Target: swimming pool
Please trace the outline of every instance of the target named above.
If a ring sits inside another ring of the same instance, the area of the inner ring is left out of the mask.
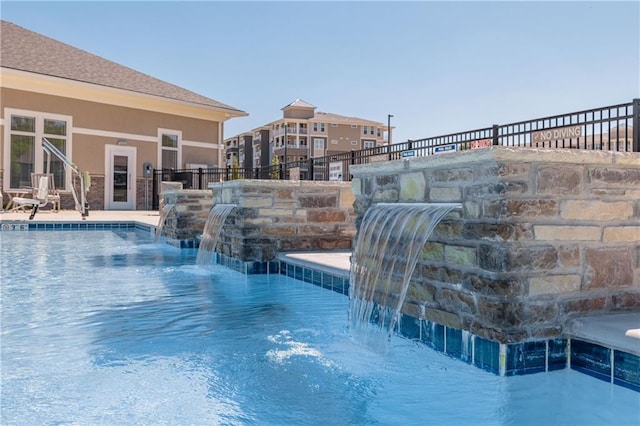
[[[281,275],[244,275],[224,268],[204,269],[195,266],[196,251],[152,243],[154,236],[131,230],[107,231],[0,232],[0,264],[2,277],[1,412],[1,424],[227,424],[232,425],[439,424],[637,424],[640,419],[640,394],[567,369],[525,376],[499,377],[405,339],[394,337],[387,357],[372,353],[352,341],[347,325],[348,297]]]

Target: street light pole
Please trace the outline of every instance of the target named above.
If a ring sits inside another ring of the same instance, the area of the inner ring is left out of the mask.
[[[287,155],[288,137],[288,130],[286,121],[285,120],[284,127],[285,125],[284,140],[284,180],[288,179],[287,178],[287,163],[288,159]]]
[[[392,135],[391,124],[391,118],[394,117],[392,114],[388,114],[388,136],[387,134],[388,140],[388,156],[390,161],[392,159],[391,150]]]

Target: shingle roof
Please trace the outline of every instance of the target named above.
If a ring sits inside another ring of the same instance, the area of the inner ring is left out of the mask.
[[[371,120],[364,119],[355,117],[344,116],[332,113],[322,112],[315,112],[314,117],[310,120],[316,121],[320,121],[338,123],[354,123],[369,124],[374,123],[378,125],[383,125],[383,123]]]
[[[7,21],[0,21],[0,67],[71,80],[171,99],[226,110],[234,115],[246,115],[245,112],[220,102],[150,76],[61,42],[31,31]]]

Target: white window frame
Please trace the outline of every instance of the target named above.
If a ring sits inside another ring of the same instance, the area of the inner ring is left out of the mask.
[[[351,143],[351,145],[357,146],[358,145],[358,141],[356,140],[352,140]]]
[[[314,138],[313,143],[314,141],[314,150],[324,150],[325,148],[325,139],[323,138]],[[318,142],[322,143],[320,147],[318,147]]]
[[[371,140],[364,140],[363,143],[363,149],[370,149],[375,147],[375,141]]]
[[[333,127],[337,128],[338,126],[338,124],[336,123],[331,123],[331,127]]]
[[[34,169],[34,173],[43,173],[44,169],[43,164],[46,157],[42,145],[42,138],[45,137],[44,132],[44,120],[47,119],[65,121],[67,125],[65,139],[66,139],[65,156],[72,161],[72,147],[73,121],[71,116],[39,111],[28,110],[9,108],[4,108],[4,134],[3,167],[4,171],[3,176],[3,187],[7,190],[13,190],[21,188],[10,188],[11,166],[11,115],[34,117],[35,121],[35,133],[15,131],[14,134],[31,135],[35,136]],[[63,188],[56,188],[61,191],[67,191],[71,176],[71,172],[68,167],[65,167],[65,184]]]
[[[164,149],[173,151],[177,151],[177,169],[182,169],[182,131],[180,130],[162,128],[158,128],[157,141],[158,145],[157,154],[157,169],[163,169],[162,158],[162,153]],[[165,134],[176,135],[178,140],[177,141],[177,147],[173,148],[163,147],[162,142],[162,136]]]
[[[321,123],[320,124],[320,132],[323,132],[324,134],[325,130],[325,123],[323,122]]]
[[[357,130],[358,126],[357,124],[356,124],[351,124],[351,128],[356,128]]]
[[[336,145],[338,144],[338,140],[334,140],[336,139],[332,140],[331,139],[331,144]]]

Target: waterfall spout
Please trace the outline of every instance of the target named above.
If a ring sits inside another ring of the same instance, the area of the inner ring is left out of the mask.
[[[157,225],[154,239],[154,243],[157,243],[162,233],[167,218],[169,214],[174,208],[176,204],[167,204],[162,207],[160,214],[158,225]]]
[[[233,209],[238,206],[234,204],[217,204],[210,210],[208,218],[205,224],[196,259],[196,264],[200,266],[210,266],[221,231],[226,219]]]
[[[434,228],[445,215],[454,209],[461,208],[461,204],[447,203],[430,204],[420,203],[380,203],[368,209],[364,216],[357,238],[353,255],[350,275],[349,306],[349,324],[352,335],[367,346],[379,352],[386,352],[393,330],[405,299],[411,277],[422,249]]]

